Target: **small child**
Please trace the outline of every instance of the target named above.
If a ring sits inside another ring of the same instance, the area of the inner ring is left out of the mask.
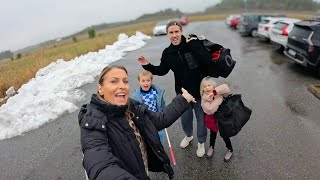
[[[161,89],[153,84],[152,85],[153,75],[150,71],[144,70],[143,70],[139,73],[138,78],[138,80],[140,87],[136,89],[133,93],[131,97],[136,100],[147,105],[148,105],[148,109],[155,112],[159,112],[165,107],[164,94],[164,90]],[[163,143],[164,139],[164,131],[162,131],[164,130],[158,131],[159,136],[162,143]]]
[[[217,136],[218,128],[217,122],[213,114],[216,112],[223,100],[223,96],[227,95],[230,91],[229,87],[225,84],[224,84],[217,86],[217,83],[215,82],[213,77],[206,76],[208,77],[203,78],[200,85],[200,93],[202,98],[201,101],[201,105],[205,114],[204,120],[206,125],[210,130],[210,146],[208,150],[207,151],[207,158],[211,158],[214,152],[215,141]],[[230,138],[223,138],[224,141],[228,150],[227,151],[224,158],[224,161],[229,161],[232,156],[233,150],[231,143]]]

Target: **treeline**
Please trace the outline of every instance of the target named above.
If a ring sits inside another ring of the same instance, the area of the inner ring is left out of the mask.
[[[13,57],[15,55],[9,50],[1,52],[0,53],[0,60]]]
[[[318,3],[312,0],[247,0],[246,7],[250,12],[250,9],[255,9],[253,10],[259,9],[264,10],[262,9],[287,10],[299,10],[314,11],[319,10],[320,6],[320,3]],[[222,0],[221,3],[211,6],[206,9],[206,12],[213,12],[219,10],[245,9],[245,1],[243,0]]]
[[[182,16],[183,14],[179,9],[175,10],[174,10],[170,8],[168,9],[162,10],[158,12],[149,14],[145,14],[141,16],[136,19],[137,21],[141,20],[152,19],[156,19],[160,17],[170,17],[174,18]]]
[[[117,27],[122,25],[127,24],[139,22],[147,20],[155,20],[169,18],[176,18],[181,16],[184,14],[179,10],[174,10],[170,8],[168,9],[162,10],[154,13],[146,14],[143,15],[134,20],[128,21],[119,22],[111,23],[104,23],[97,25],[93,25],[92,28],[93,28],[97,31],[109,28]],[[63,39],[72,37],[87,33],[87,28],[68,36],[64,37]]]

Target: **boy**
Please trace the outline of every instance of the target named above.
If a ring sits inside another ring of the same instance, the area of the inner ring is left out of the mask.
[[[161,89],[153,84],[152,85],[153,75],[150,71],[144,70],[143,70],[139,73],[138,78],[138,80],[140,87],[135,90],[131,96],[134,99],[138,101],[147,105],[148,105],[148,109],[152,111],[159,112],[162,110],[165,105],[164,96],[163,98],[164,92],[165,91]],[[163,143],[164,138],[164,134],[163,130],[162,130],[158,132],[161,142]]]

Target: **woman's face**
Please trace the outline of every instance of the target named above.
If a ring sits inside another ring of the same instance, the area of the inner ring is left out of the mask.
[[[213,93],[214,88],[215,88],[212,83],[211,83],[208,81],[204,81],[203,86],[204,86],[203,91],[204,89],[204,93],[208,94]]]
[[[126,72],[122,69],[119,69],[115,68],[106,73],[103,78],[103,85],[99,84],[98,89],[99,94],[109,103],[115,105],[124,105],[127,103],[130,91],[130,86],[128,80],[128,76]]]

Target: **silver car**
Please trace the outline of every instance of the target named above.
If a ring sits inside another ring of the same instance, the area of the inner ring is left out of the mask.
[[[153,33],[156,37],[158,35],[162,35],[166,34],[166,26],[168,22],[169,21],[159,21],[153,29]]]

